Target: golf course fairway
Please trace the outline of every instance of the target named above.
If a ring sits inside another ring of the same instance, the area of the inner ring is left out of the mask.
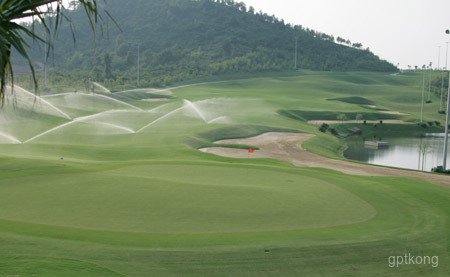
[[[416,123],[420,117],[421,76],[418,72],[393,75],[378,73],[343,73],[300,71],[266,77],[198,84],[163,90],[142,90],[93,94],[65,91],[35,98],[20,87],[15,88],[15,101],[6,102],[0,113],[0,276],[447,276],[450,271],[450,187],[405,173],[403,177],[349,175],[329,168],[303,167],[275,158],[239,158],[223,157],[198,150],[211,147],[259,148],[255,145],[214,143],[220,140],[251,137],[270,132],[312,134],[311,138],[297,146],[318,155],[342,161],[345,141],[329,133],[323,133],[309,120],[333,120],[343,113],[352,121],[355,114],[361,114],[364,120],[398,120],[399,124],[382,124],[375,130],[383,135],[391,130],[422,131]],[[438,257],[438,264],[390,264],[390,257],[407,256]],[[426,106],[425,120],[444,122],[444,115],[438,114],[438,96],[433,96],[437,100]],[[353,128],[364,123],[336,123]],[[439,132],[439,128],[430,126],[427,132]]]

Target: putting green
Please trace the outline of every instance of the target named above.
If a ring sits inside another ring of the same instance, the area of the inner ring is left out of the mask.
[[[110,171],[82,174],[63,174],[16,178],[0,180],[0,218],[51,225],[106,230],[160,233],[205,233],[279,231],[334,226],[359,222],[372,218],[375,214],[375,209],[360,198],[328,182],[298,174],[291,174],[269,169],[239,168],[218,166],[190,165],[150,165],[129,167]]]

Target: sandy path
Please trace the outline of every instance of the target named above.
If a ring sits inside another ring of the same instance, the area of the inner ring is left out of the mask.
[[[141,99],[141,101],[150,102],[156,102],[163,101],[167,101],[170,99],[166,98],[149,98],[147,99]]]
[[[336,120],[311,120],[306,123],[317,125],[322,125],[323,123],[330,124],[350,123],[361,123],[364,121],[362,120],[348,120],[344,121]],[[394,120],[382,120],[383,122],[383,124],[413,124],[415,123],[407,122],[400,120],[392,119]],[[378,123],[381,121],[379,120],[366,120],[366,123]]]
[[[220,140],[214,143],[243,144],[256,146],[261,149],[250,154],[247,149],[238,149],[218,147],[212,147],[199,149],[200,151],[233,158],[272,158],[286,161],[296,166],[305,167],[315,167],[332,169],[338,171],[348,174],[366,176],[402,176],[418,178],[431,182],[442,185],[450,186],[450,176],[396,169],[362,164],[346,161],[329,159],[307,151],[301,148],[301,143],[315,136],[310,134],[268,132],[255,137],[239,139]]]
[[[400,115],[410,115],[408,114],[396,111],[386,110],[379,110],[378,112],[387,114]],[[375,105],[361,105],[364,107],[373,108],[371,109],[375,109],[378,107]]]
[[[410,115],[408,114],[396,111],[382,110],[377,112],[388,114],[397,115]]]

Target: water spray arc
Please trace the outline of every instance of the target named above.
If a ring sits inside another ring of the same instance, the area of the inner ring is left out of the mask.
[[[66,118],[71,120],[72,118],[66,113],[41,97],[30,92],[16,85],[15,88],[18,89],[26,94],[31,96],[34,97],[39,100],[43,103],[47,105],[57,112],[62,115]]]
[[[181,107],[176,109],[160,117],[153,121],[136,131],[136,133],[139,133],[153,125],[162,120],[183,109],[185,107],[183,106]]]
[[[205,116],[202,112],[195,104],[190,101],[185,99],[184,101],[185,105],[186,105],[192,108],[205,123],[208,123],[208,121]]]
[[[123,101],[104,95],[100,94],[90,94],[95,97],[99,97],[104,98],[129,107],[139,111],[144,111],[144,110],[138,107]]]
[[[91,115],[76,118],[71,121],[62,124],[43,132],[23,142],[24,144],[28,143],[48,134],[56,131],[60,129],[76,123],[86,121],[104,114],[114,112],[124,112],[124,110],[109,110],[111,111],[106,111]],[[98,124],[101,124],[120,129],[129,133],[136,133],[132,129],[115,124],[110,123],[98,122]]]
[[[14,144],[21,144],[22,142],[15,137],[11,135],[1,132],[0,133],[0,137],[3,137],[7,139],[13,143]]]
[[[111,93],[111,91],[105,87],[100,84],[96,82],[92,82],[93,85],[96,86],[101,89],[107,93]]]

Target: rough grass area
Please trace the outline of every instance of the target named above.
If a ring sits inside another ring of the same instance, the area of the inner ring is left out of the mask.
[[[423,127],[419,125],[389,124],[349,124],[346,123],[342,124],[333,124],[333,128],[334,128],[339,132],[343,134],[350,134],[349,129],[356,127],[360,129],[362,133],[361,137],[367,138],[380,137],[380,136],[387,137],[418,137],[423,136],[428,133],[440,133],[444,131],[444,127],[430,126],[425,126]]]
[[[283,116],[302,121],[317,120],[338,120],[338,115],[345,115],[346,119],[344,120],[355,120],[357,115],[359,114],[363,115],[361,120],[378,120],[395,119],[399,119],[399,117],[395,115],[386,114],[380,113],[358,112],[348,112],[326,111],[312,111],[290,110],[279,110],[278,113]]]

